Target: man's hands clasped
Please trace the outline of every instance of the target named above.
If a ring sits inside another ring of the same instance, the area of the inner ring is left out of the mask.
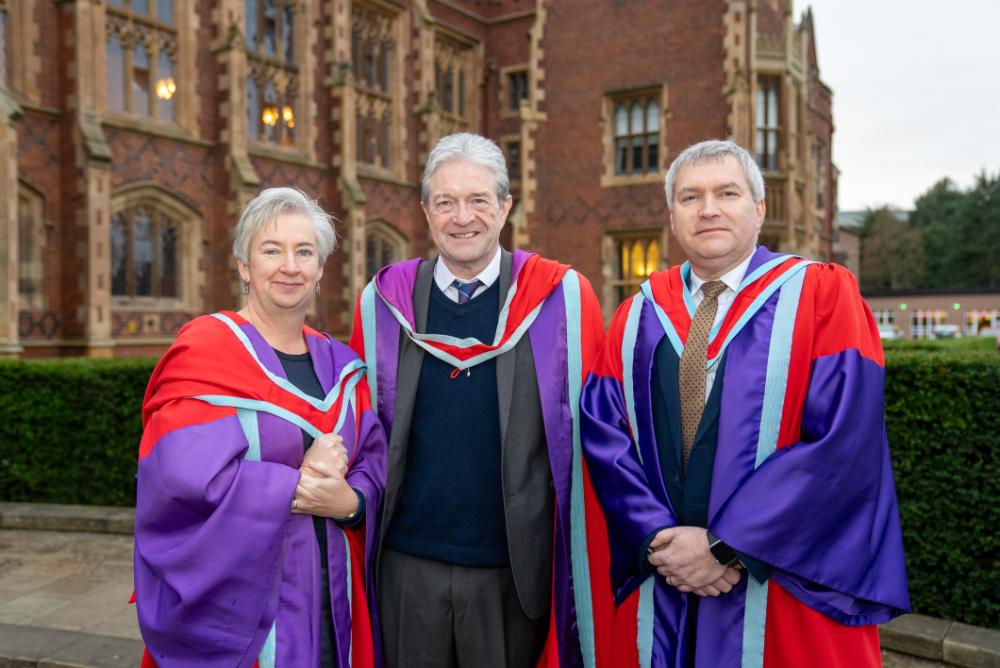
[[[358,509],[358,499],[355,492],[346,481],[349,459],[342,437],[333,433],[322,435],[316,439],[306,452],[299,470],[301,474],[293,499],[292,512],[320,516],[335,519],[343,519],[352,515]]]
[[[739,582],[741,575],[741,567],[737,564],[734,568],[720,565],[710,551],[706,532],[704,528],[685,526],[666,528],[657,533],[650,545],[648,560],[665,579],[667,584],[675,587],[682,592],[695,594],[699,596],[717,596],[728,592]]]

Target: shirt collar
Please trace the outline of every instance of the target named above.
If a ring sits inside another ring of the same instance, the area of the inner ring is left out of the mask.
[[[462,279],[458,279],[447,266],[445,262],[438,258],[435,265],[434,274],[435,284],[444,292],[452,283],[456,279],[466,283],[478,278],[483,284],[483,288],[488,288],[498,279],[500,271],[501,259],[501,248],[498,246],[496,253],[490,263],[478,274],[470,280]]]
[[[752,251],[741,263],[719,278],[726,286],[729,291],[737,292],[749,266],[751,260],[754,254]],[[693,296],[698,293],[705,281],[698,277],[693,268],[689,275],[690,288],[690,292]]]

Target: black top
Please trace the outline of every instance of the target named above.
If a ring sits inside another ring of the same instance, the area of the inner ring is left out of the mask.
[[[431,355],[424,355],[414,405],[400,498],[385,539],[386,546],[400,552],[457,565],[479,567],[507,567],[509,563],[502,481],[499,411],[495,360],[489,360],[463,372]],[[465,304],[454,303],[434,283],[430,291],[426,332],[492,342],[498,321],[499,303],[499,280]]]

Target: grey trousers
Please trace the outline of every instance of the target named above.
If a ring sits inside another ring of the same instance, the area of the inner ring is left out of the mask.
[[[462,667],[533,668],[541,654],[548,631],[549,619],[547,615],[538,620],[530,620],[521,609],[510,568],[477,568],[452,565],[384,549],[381,557],[379,605],[386,668],[457,668]]]

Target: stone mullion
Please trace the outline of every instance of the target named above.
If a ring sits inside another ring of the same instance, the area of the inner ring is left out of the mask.
[[[317,65],[314,53],[317,37],[317,30],[314,26],[316,13],[316,3],[310,0],[299,0],[293,11],[294,62],[298,69],[296,75],[297,83],[295,117],[295,144],[298,150],[304,154],[311,163],[316,161],[316,120],[318,113],[318,109],[315,99],[315,69]]]
[[[537,206],[538,184],[536,166],[536,136],[540,126],[547,120],[546,113],[540,109],[545,97],[544,83],[546,74],[543,67],[544,53],[542,45],[546,23],[547,13],[545,0],[536,0],[536,8],[535,19],[529,33],[530,40],[529,63],[529,93],[527,104],[522,102],[519,109],[521,124],[521,214],[513,221],[512,244],[514,248],[526,248],[530,243],[530,229],[541,222],[534,219]]]
[[[0,358],[17,357],[21,351],[18,336],[19,293],[18,288],[18,200],[17,129],[16,124],[21,112],[15,103],[0,89],[0,192],[9,193],[0,204],[0,277],[0,303],[5,305],[0,317]]]

